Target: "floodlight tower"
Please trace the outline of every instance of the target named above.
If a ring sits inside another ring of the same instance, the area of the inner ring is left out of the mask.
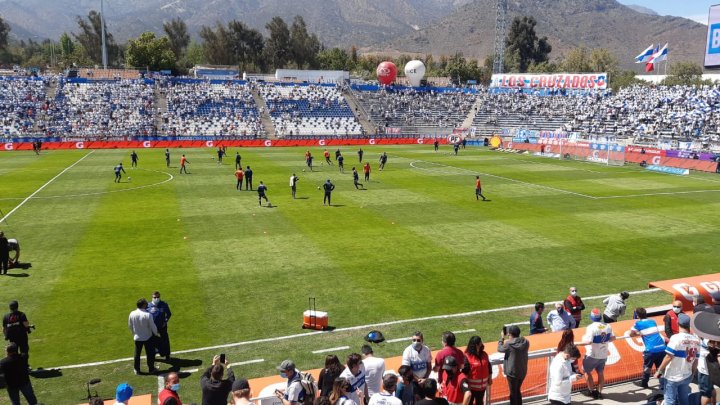
[[[506,30],[507,0],[497,0],[496,9],[496,18],[495,37],[494,54],[493,73],[503,73],[504,69],[505,40]]]
[[[103,69],[106,70],[107,68],[107,59],[106,36],[105,29],[104,0],[101,0],[101,33],[102,53],[102,57]]]

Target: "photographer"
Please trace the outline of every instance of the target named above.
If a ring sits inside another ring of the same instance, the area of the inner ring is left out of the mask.
[[[35,326],[31,326],[25,314],[18,310],[19,306],[18,301],[12,300],[9,305],[10,313],[6,314],[3,319],[3,331],[5,340],[16,344],[20,353],[26,355],[26,361],[29,357],[28,335]]]
[[[226,359],[222,358],[225,361],[223,365],[221,361],[221,356],[217,355],[213,357],[213,365],[208,368],[201,377],[202,398],[201,405],[226,405],[228,396],[232,389],[232,385],[235,378],[233,371],[230,368],[229,363]],[[227,368],[227,379],[223,379],[224,369]]]

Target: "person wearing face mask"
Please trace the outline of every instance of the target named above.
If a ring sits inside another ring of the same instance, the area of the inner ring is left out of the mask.
[[[466,366],[462,373],[467,374],[467,381],[471,395],[468,405],[483,405],[484,396],[487,389],[492,383],[492,366],[490,362],[488,354],[484,350],[484,345],[480,336],[472,336],[467,345],[465,353],[466,359]]]
[[[466,404],[470,401],[471,395],[470,389],[466,375],[460,371],[459,364],[453,356],[448,356],[444,358],[442,368],[445,372],[445,378],[441,384],[442,394],[451,405],[457,405]]]
[[[582,318],[582,311],[586,308],[581,298],[577,292],[577,287],[570,287],[569,295],[564,301],[564,306],[566,311],[573,317],[575,321],[575,326],[572,328],[579,328]]]
[[[571,394],[573,382],[582,377],[582,374],[575,374],[572,369],[572,364],[580,355],[578,348],[573,344],[568,344],[565,348],[563,352],[557,354],[552,360],[549,371],[548,392],[548,401],[553,405],[567,405],[571,403]]]
[[[412,344],[404,350],[402,358],[402,364],[410,367],[416,379],[421,380],[426,378],[429,376],[431,369],[432,355],[430,349],[424,343],[424,338],[422,332],[416,331],[412,337]]]
[[[452,356],[458,361],[458,366],[462,371],[464,364],[464,355],[462,351],[455,347],[456,337],[451,331],[445,331],[442,335],[442,342],[444,346],[437,354],[435,358],[435,366],[434,370],[438,373],[438,381],[441,385],[444,379],[445,369],[443,366],[445,357]]]
[[[602,322],[602,318],[599,309],[595,308],[591,311],[590,318],[592,323],[588,326],[580,344],[588,346],[586,356],[583,361],[583,369],[587,375],[588,381],[588,389],[591,395],[595,399],[602,399],[602,392],[604,384],[604,369],[609,353],[608,344],[616,339],[611,327],[607,324]],[[596,385],[592,374],[596,370],[598,380]]]
[[[679,332],[671,337],[666,346],[666,355],[656,373],[656,377],[664,376],[666,380],[664,392],[665,405],[688,404],[688,396],[690,392],[690,385],[696,365],[697,356],[700,346],[699,338],[690,333],[690,325],[691,321],[690,317],[681,312],[678,316],[678,322]]]
[[[341,374],[340,377],[345,378],[351,385],[351,389],[348,394],[349,398],[359,405],[363,405],[363,399],[368,397],[368,388],[366,382],[366,375],[364,366],[360,355],[356,353],[351,353],[347,358],[346,367]]]
[[[681,301],[675,300],[672,304],[672,309],[667,312],[663,319],[664,327],[665,334],[668,339],[679,332],[678,321],[678,316],[682,311],[682,307],[683,305]]]
[[[568,329],[573,329],[575,326],[575,320],[564,308],[563,304],[559,302],[555,304],[555,310],[549,312],[547,316],[547,320],[548,324],[553,332],[561,331]]]
[[[282,401],[283,405],[295,405],[304,401],[305,397],[305,391],[302,386],[300,372],[295,367],[295,363],[291,360],[284,360],[277,368],[282,378],[287,379],[287,387],[283,390],[277,390],[275,391],[277,398]]]
[[[178,392],[180,387],[180,382],[178,374],[173,371],[165,376],[164,385],[164,389],[159,393],[158,398],[158,405],[164,405],[166,400],[173,397],[178,405],[182,405]]]
[[[643,377],[639,384],[643,388],[647,389],[653,365],[657,369],[664,359],[666,346],[664,338],[660,335],[660,331],[656,322],[652,319],[648,319],[645,308],[639,307],[634,311],[639,321],[636,321],[629,334],[633,337],[641,336],[644,344],[643,361]],[[663,380],[661,380],[661,390],[664,387]]]
[[[155,362],[155,349],[153,345],[153,336],[157,337],[159,333],[151,315],[147,311],[148,304],[145,298],[141,298],[136,303],[137,309],[131,312],[128,319],[128,326],[133,335],[135,345],[134,358],[134,368],[135,374],[140,374],[140,357],[141,351],[144,346],[149,373],[154,373],[158,371],[154,366]]]
[[[155,346],[158,354],[166,360],[170,360],[170,342],[168,332],[168,323],[172,315],[168,304],[160,299],[160,294],[158,290],[152,293],[152,300],[148,305],[147,310],[151,315],[161,337],[155,339]]]

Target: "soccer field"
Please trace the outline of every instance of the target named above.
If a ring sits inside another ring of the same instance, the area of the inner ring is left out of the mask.
[[[30,270],[11,269],[11,276],[2,276],[2,306],[14,298],[38,329],[30,336],[31,366],[44,368],[132,357],[132,341],[126,320],[137,299],[159,289],[174,313],[169,328],[174,351],[302,333],[299,327],[309,297],[317,297],[318,309],[330,312],[330,323],[337,328],[524,304],[564,298],[570,285],[576,285],[584,297],[646,288],[649,281],[716,272],[720,221],[720,175],[697,173],[682,177],[645,171],[636,166],[614,167],[468,148],[454,157],[446,147],[436,154],[430,146],[365,147],[365,156],[372,164],[371,182],[364,183],[355,147],[342,147],[346,173],[339,173],[336,166],[320,166],[323,149],[312,148],[317,171],[303,173],[305,148],[229,149],[223,165],[218,165],[214,149],[173,149],[171,167],[166,169],[163,149],[139,150],[139,168],[130,168],[129,150],[14,152],[0,153],[0,208],[6,217],[0,228],[21,242],[23,263],[32,263]],[[107,386],[129,380],[149,391],[157,382],[132,375],[132,362],[125,361],[33,380],[39,399],[47,404],[70,403],[83,397],[85,381],[96,376],[113,376]],[[332,348],[335,336],[322,341],[282,342],[263,348],[246,348],[248,357],[269,360],[247,369],[248,376],[274,373],[275,362],[320,343]],[[253,168],[255,186],[264,181],[272,207],[258,207],[257,192],[235,190],[234,152],[242,154],[242,164]],[[323,206],[320,185],[328,178],[336,184],[332,207]],[[488,202],[475,201],[475,175],[480,175]],[[122,160],[127,171],[121,184],[114,183],[113,167]],[[291,199],[288,181],[293,172],[299,176],[298,199]],[[189,381],[181,396],[199,399],[199,385]],[[351,167],[356,165],[367,191],[354,189]],[[178,174],[180,153],[187,155],[189,174]],[[378,157],[384,150],[390,156],[385,171],[378,171]],[[212,351],[187,364],[207,367]],[[506,318],[497,318],[494,325],[482,325],[495,330]],[[426,339],[436,349],[439,335]],[[307,363],[325,356],[305,356]],[[410,326],[397,333],[409,336]],[[450,328],[439,322],[436,330]]]

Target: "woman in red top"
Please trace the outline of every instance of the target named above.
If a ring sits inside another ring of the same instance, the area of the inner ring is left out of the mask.
[[[470,389],[471,395],[470,401],[468,405],[483,405],[485,393],[488,386],[492,385],[492,366],[490,362],[488,354],[484,350],[484,344],[479,336],[472,336],[469,341],[465,352],[466,358],[466,368],[464,372],[467,376],[467,381]]]

